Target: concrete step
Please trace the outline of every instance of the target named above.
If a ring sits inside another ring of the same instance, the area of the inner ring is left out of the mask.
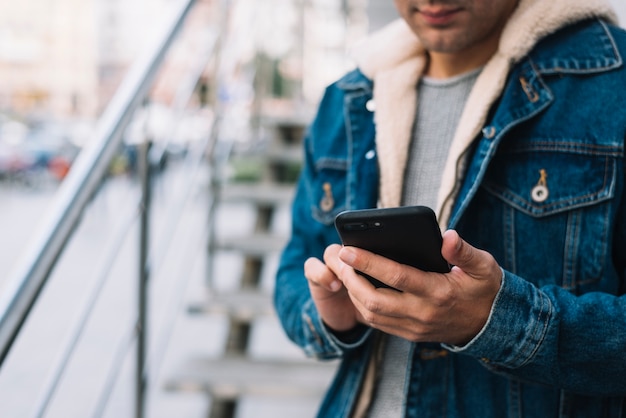
[[[176,391],[191,391],[207,393],[215,399],[222,400],[233,400],[245,396],[290,397],[320,397],[329,386],[337,366],[337,362],[324,362],[309,360],[253,359],[239,356],[233,357],[226,357],[220,358],[194,358],[185,363],[183,367],[178,368],[179,372],[165,383],[165,390]]]
[[[224,251],[236,251],[247,257],[254,257],[259,258],[281,252],[287,242],[287,237],[279,236],[275,234],[262,232],[258,232],[243,236],[235,237],[218,237],[215,241],[214,249]]]
[[[298,143],[294,144],[282,143],[275,141],[270,141],[272,142],[259,144],[249,149],[241,150],[237,150],[231,157],[231,161],[246,161],[257,162],[261,161],[268,164],[291,163],[302,163],[304,155],[302,145]]]
[[[249,202],[265,206],[275,206],[288,204],[292,201],[294,193],[294,186],[287,184],[280,184],[265,182],[260,183],[230,183],[224,184],[219,192],[219,201],[227,203]]]
[[[263,154],[264,156],[270,164],[301,164],[303,160],[303,150],[301,145],[275,146],[276,145],[268,147]]]
[[[187,308],[189,314],[204,315],[225,315],[234,320],[242,322],[250,322],[262,316],[274,316],[274,309],[272,303],[272,295],[258,290],[249,289],[230,294],[217,293],[211,295],[204,301],[193,303]]]

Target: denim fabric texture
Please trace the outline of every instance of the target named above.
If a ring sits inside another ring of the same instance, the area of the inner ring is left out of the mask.
[[[583,418],[626,417],[626,297],[624,293],[626,258],[626,212],[624,190],[624,141],[626,137],[626,69],[622,58],[626,52],[626,32],[596,20],[574,24],[541,41],[527,57],[513,67],[501,97],[471,149],[449,223],[468,243],[491,252],[505,272],[490,318],[481,332],[465,347],[413,344],[412,363],[406,390],[406,416],[424,418]],[[275,290],[275,305],[287,335],[309,355],[321,359],[342,358],[340,369],[319,410],[320,417],[348,417],[353,409],[371,352],[375,331],[369,330],[353,344],[344,344],[327,331],[312,302],[302,268],[307,257],[321,257],[327,245],[340,242],[333,225],[335,215],[346,209],[371,208],[377,206],[379,175],[376,156],[374,114],[365,107],[372,94],[372,83],[356,69],[328,88],[305,138],[305,160],[293,207],[293,235],[281,257]],[[332,192],[332,205],[322,203]]]

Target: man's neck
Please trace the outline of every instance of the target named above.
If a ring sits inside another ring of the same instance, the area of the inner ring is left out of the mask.
[[[496,52],[498,47],[498,39],[495,39],[487,45],[483,44],[478,48],[471,48],[458,53],[442,53],[434,51],[429,51],[428,54],[429,59],[427,67],[424,74],[432,78],[441,79],[450,78],[484,66]]]

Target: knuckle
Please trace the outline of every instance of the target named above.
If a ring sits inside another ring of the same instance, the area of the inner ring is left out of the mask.
[[[425,337],[424,334],[417,331],[412,331],[406,338],[406,339],[412,342],[418,342],[425,341]]]
[[[352,268],[349,266],[344,264],[340,264],[338,267],[338,271],[337,272],[340,277],[346,277],[347,274],[352,271]]]
[[[376,323],[377,315],[371,311],[365,310],[366,311],[360,313],[365,323],[372,325]]]
[[[426,309],[420,314],[421,321],[420,321],[423,325],[427,325],[436,323],[438,321],[440,314],[439,316],[438,310],[434,309]]]
[[[406,334],[405,338],[413,342],[417,342],[428,341],[431,336],[428,330],[428,325],[420,322],[416,323],[414,322],[410,328],[411,329],[406,329]]]
[[[373,264],[372,264],[371,260],[367,257],[361,257],[357,256],[357,262],[355,263],[360,271],[369,272],[371,272]]]
[[[380,279],[384,282],[392,287],[400,289],[409,289],[411,281],[409,276],[406,270],[407,267],[397,263],[391,265],[387,268],[385,268],[384,273],[380,275]]]
[[[400,265],[396,265],[388,270],[388,278],[387,280],[391,286],[399,288],[405,288],[408,284],[408,278],[407,274],[403,270],[403,269]]]
[[[450,306],[454,304],[456,299],[456,294],[455,289],[451,286],[438,286],[432,296],[432,304],[440,308]]]
[[[379,302],[375,299],[371,298],[367,298],[362,302],[363,306],[367,313],[370,313],[375,314],[380,312],[381,306]]]

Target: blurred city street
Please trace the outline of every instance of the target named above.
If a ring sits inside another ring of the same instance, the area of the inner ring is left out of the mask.
[[[18,418],[31,416],[37,398],[72,324],[76,322],[78,309],[96,278],[93,262],[105,237],[120,224],[119,211],[130,190],[138,186],[130,178],[112,179],[90,205],[89,214],[81,224],[57,270],[46,287],[34,314],[0,373],[0,417]],[[202,243],[202,228],[206,215],[206,190],[196,190],[172,245],[183,257],[174,254],[163,262],[162,273],[151,280],[151,305],[154,320],[149,325],[149,333],[156,347],[150,354],[161,358],[157,376],[150,390],[149,417],[204,417],[210,401],[206,394],[195,392],[169,392],[164,389],[165,382],[188,357],[218,357],[223,350],[227,327],[226,317],[216,316],[190,316],[186,311],[188,305],[201,301],[206,291],[205,276],[205,249]],[[126,257],[114,267],[114,278],[103,289],[88,330],[78,348],[46,416],[62,418],[91,416],[117,346],[130,332],[135,308],[134,299],[137,280],[133,257]],[[4,184],[0,186],[2,245],[2,285],[23,248],[33,236],[38,224],[53,198],[54,189],[33,190]],[[242,400],[237,417],[313,416],[319,398],[286,398],[249,397]],[[259,358],[302,358],[302,354],[286,338],[274,318],[260,318],[255,328],[250,355]],[[131,351],[102,416],[113,417],[131,416],[133,404],[133,360]],[[254,220],[251,208],[244,205],[231,205],[220,210],[217,217],[220,230],[244,232]],[[234,254],[225,254],[215,260],[216,286],[222,289],[235,288],[241,268],[240,257]],[[154,212],[155,224],[169,212],[167,197],[156,192]],[[168,274],[177,275],[180,282],[188,281],[181,306],[172,306],[171,296],[180,292],[176,287],[177,280],[166,280]],[[271,291],[274,269],[270,266],[267,270],[263,286]],[[182,167],[175,167],[160,178],[160,182],[172,181]],[[286,228],[287,212],[278,213],[277,228]],[[126,246],[137,246],[136,233],[131,233]],[[174,331],[168,329],[173,314],[176,322]]]

